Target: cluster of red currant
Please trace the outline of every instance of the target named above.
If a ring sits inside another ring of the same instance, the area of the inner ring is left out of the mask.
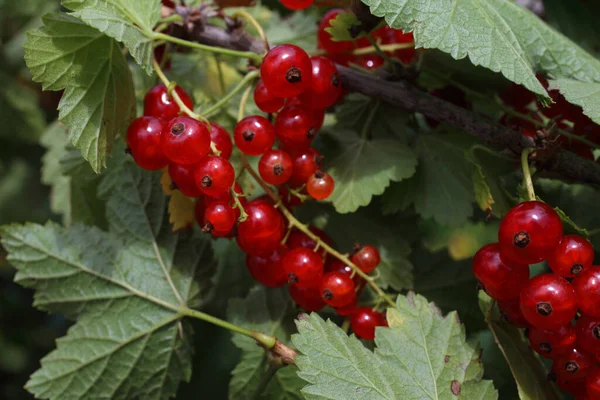
[[[594,252],[592,245],[584,238],[574,235],[563,236],[563,227],[559,215],[548,205],[539,201],[530,201],[519,204],[509,211],[502,221],[499,230],[497,243],[489,244],[481,248],[474,257],[472,266],[474,274],[483,290],[496,301],[504,318],[517,327],[527,328],[526,332],[532,348],[540,355],[553,360],[551,375],[559,387],[572,393],[579,399],[600,399],[600,368],[597,363],[600,358],[600,267],[593,266]],[[529,265],[546,261],[553,272],[538,275],[530,279]]]
[[[329,33],[325,29],[331,27],[331,21],[335,19],[339,14],[349,13],[342,9],[332,9],[324,15],[319,24],[317,35],[317,42],[318,48],[327,52],[326,56],[338,64],[346,66],[353,63],[367,69],[373,69],[384,65],[384,58],[380,55],[374,54],[354,55],[350,53],[354,50],[367,47],[372,45],[366,37],[351,41],[333,41]],[[371,33],[372,38],[381,45],[386,45],[406,43],[412,43],[414,40],[412,33],[404,33],[400,30],[390,28],[387,24]],[[385,53],[390,57],[398,58],[403,64],[410,64],[416,55],[414,47],[411,48],[401,49]]]

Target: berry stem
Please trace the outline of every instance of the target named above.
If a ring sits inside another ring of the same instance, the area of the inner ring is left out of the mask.
[[[351,267],[354,272],[366,281],[379,297],[385,300],[391,307],[395,307],[394,301],[375,283],[375,279],[362,271],[351,261],[348,255],[342,254],[327,244],[318,236],[311,232],[307,225],[301,223],[282,203],[278,195],[262,180],[258,174],[249,163],[247,157],[241,153],[241,158],[243,167],[265,191],[274,202],[276,206],[282,213],[291,225],[299,230],[316,242],[318,246],[347,265]]]
[[[222,47],[217,47],[205,45],[196,42],[192,42],[158,32],[152,32],[150,37],[154,40],[162,40],[184,46],[188,47],[220,54],[249,59],[258,64],[262,61],[263,56],[250,51],[240,51],[229,49]]]
[[[259,70],[255,70],[248,73],[244,77],[238,84],[238,85],[212,106],[203,112],[206,117],[210,117],[225,106],[234,96],[242,90],[250,83],[259,76]]]
[[[384,52],[392,52],[397,50],[401,50],[410,48],[414,48],[414,42],[409,43],[403,43],[391,44],[379,45],[379,49]],[[363,55],[377,53],[379,52],[375,46],[365,46],[367,47],[358,48],[351,51],[347,51],[341,52],[338,54],[351,55]],[[327,55],[331,53],[321,49],[316,50],[307,52],[311,56]]]
[[[529,155],[533,153],[536,150],[533,148],[527,148],[522,151],[521,157],[521,163],[523,174],[524,185],[526,188],[528,196],[528,199],[532,201],[536,200],[536,197],[533,185],[533,183],[529,166]]]
[[[217,156],[220,156],[221,152],[221,151],[218,150],[215,143],[211,141],[210,146],[212,153]]]
[[[379,54],[393,69],[397,65],[393,62],[385,51],[383,51],[379,43],[373,38],[371,34],[367,34],[367,38],[378,55]],[[414,48],[414,42],[413,44],[412,48],[413,46]]]
[[[234,12],[232,16],[233,18],[237,17],[241,17],[251,24],[257,31],[260,37],[263,42],[265,50],[265,55],[270,49],[270,47],[264,31],[262,27],[256,20],[252,15],[245,11],[240,9]]]
[[[234,200],[234,204],[233,208],[237,208],[241,211],[240,212],[239,222],[242,222],[246,220],[248,216],[240,200],[239,201],[240,194],[238,194],[235,190],[235,181],[234,184],[230,190],[231,195]]]

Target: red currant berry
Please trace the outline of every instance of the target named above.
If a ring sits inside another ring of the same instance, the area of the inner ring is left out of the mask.
[[[290,232],[286,244],[289,249],[302,248],[313,250],[317,247],[317,242],[300,230],[295,229]],[[333,244],[330,237],[323,231],[315,227],[309,227],[310,232],[314,234],[321,239],[321,241],[329,245]],[[323,249],[317,252],[321,255],[324,260],[326,260],[327,252]]]
[[[548,257],[548,264],[554,273],[564,277],[571,278],[577,275],[584,270],[592,266],[594,255],[594,250],[591,244],[585,239],[579,236],[573,235],[567,235],[562,238],[554,250],[551,256]]]
[[[286,254],[283,261],[284,267],[288,276],[288,281],[289,283],[303,287],[319,287],[319,285],[324,273],[324,269],[323,262],[320,255],[309,249],[303,248],[297,248],[295,249],[290,249]]]
[[[220,154],[219,156],[225,159],[229,160],[233,150],[233,146],[232,141],[229,134],[226,129],[217,123],[211,122],[211,126],[210,139],[215,145]]]
[[[174,8],[175,8],[175,4],[174,1],[170,0],[162,0],[162,4],[167,7]]]
[[[383,326],[385,323],[385,319],[382,314],[368,307],[359,307],[352,316],[350,321],[353,332],[359,337],[366,340],[373,340],[375,337],[375,328],[378,326]]]
[[[198,198],[195,203],[194,209],[194,213],[196,221],[197,221],[199,226],[204,226],[204,217],[206,206],[205,208],[205,203],[203,198]]]
[[[291,10],[302,10],[307,8],[313,4],[313,0],[281,0],[281,4],[285,7]]]
[[[326,173],[321,171],[317,171],[310,177],[306,184],[307,191],[309,195],[313,198],[317,200],[323,200],[329,197],[332,193],[334,189],[334,183],[333,179],[330,175]]]
[[[254,91],[254,100],[258,108],[262,111],[266,113],[275,113],[279,111],[285,104],[285,99],[278,97],[272,95],[267,89],[264,84],[262,80],[258,82],[258,83]]]
[[[583,314],[576,322],[577,340],[578,345],[584,350],[593,354],[600,354],[600,317],[591,317]]]
[[[210,133],[205,125],[194,119],[184,116],[172,119],[164,128],[161,135],[161,146],[167,158],[173,162],[180,164],[194,164],[198,162],[208,154],[210,150]]]
[[[325,29],[331,27],[331,21],[335,19],[339,13],[346,13],[345,10],[337,8],[329,11],[324,15],[319,24],[317,34],[318,47],[321,48],[330,53],[339,53],[353,50],[355,46],[351,41],[343,41],[337,42],[333,41],[330,34]]]
[[[531,279],[523,286],[520,296],[520,306],[524,316],[530,324],[536,327],[549,330],[556,330],[570,322],[576,314],[577,306],[575,293],[570,283],[564,279],[553,274],[541,274]]]
[[[196,182],[201,191],[208,196],[217,196],[227,192],[234,183],[235,177],[235,172],[231,164],[225,158],[210,155],[202,159],[196,166],[195,173]]]
[[[314,124],[314,119],[311,113],[305,106],[299,105],[291,105],[283,108],[276,118],[275,123],[275,129],[277,137],[285,146],[300,148],[304,148],[308,147],[317,134],[317,129]]]
[[[370,70],[378,68],[384,65],[385,61],[383,57],[376,54],[369,54],[358,57],[356,60],[356,63],[363,68]]]
[[[153,116],[168,121],[178,116],[181,110],[175,101],[168,94],[167,88],[163,84],[159,84],[150,89],[145,96],[144,101],[144,116]],[[188,108],[193,109],[193,104],[192,100],[185,90],[177,86],[175,90],[183,102]]]
[[[262,80],[269,92],[276,96],[283,98],[295,97],[310,87],[312,78],[312,72],[311,63],[309,57],[305,51],[297,46],[289,44],[284,44],[272,48],[267,54],[263,60],[260,71]]]
[[[308,312],[316,312],[321,310],[326,304],[323,300],[319,291],[318,287],[310,287],[304,288],[297,285],[289,285],[289,292],[291,297],[297,305],[303,309]]]
[[[342,273],[352,278],[353,281],[356,288],[361,287],[364,281],[358,274],[354,273],[351,267],[337,258],[333,258],[332,260],[328,261],[325,265],[325,273],[333,272],[337,272]]]
[[[311,57],[312,69],[312,81],[311,86],[302,93],[299,97],[306,106],[313,109],[325,109],[335,104],[342,90],[342,86],[339,71],[333,62],[326,58],[321,56]]]
[[[498,235],[501,249],[503,256],[515,262],[523,264],[533,264],[543,261],[551,254],[563,235],[562,223],[557,213],[548,205],[539,201],[527,201],[512,208],[501,222]]]
[[[281,215],[270,202],[258,199],[248,202],[245,207],[245,210],[248,215],[247,219],[238,225],[236,239],[239,246],[246,253],[252,255],[261,255],[265,256],[270,254],[278,248],[285,233],[285,224]]]
[[[283,204],[287,208],[291,208],[296,207],[302,204],[302,199],[290,192],[290,190],[284,186],[278,187],[278,192]],[[298,193],[301,194],[306,194],[305,188]]]
[[[412,32],[407,33],[403,33],[403,31],[398,29],[393,29],[386,25],[382,28],[379,35],[374,34],[375,37],[381,37],[381,44],[391,44],[412,43],[414,40]],[[416,54],[414,47],[413,48],[401,49],[397,50],[392,53],[392,56],[399,59],[404,64],[410,64],[414,58]]]
[[[325,302],[332,307],[342,307],[351,303],[356,296],[355,293],[355,288],[353,280],[346,274],[339,272],[329,272],[323,276],[320,286],[320,291]]]
[[[555,358],[564,354],[574,346],[577,336],[575,328],[570,323],[555,331],[551,331],[533,327],[529,328],[528,338],[531,346],[534,350],[543,357],[550,358]]]
[[[266,118],[256,115],[243,118],[236,126],[234,132],[234,140],[237,147],[245,154],[255,156],[260,155],[271,149],[275,140],[275,130],[273,126]]]
[[[293,171],[290,179],[290,183],[295,184],[305,184],[311,176],[318,170],[320,169],[323,157],[313,148],[309,147],[298,152],[293,157]]]
[[[515,299],[519,297],[521,290],[529,280],[529,266],[524,264],[518,264],[505,259],[500,252],[500,246],[496,243],[485,245],[480,249],[473,258],[472,267],[473,273],[484,291],[491,297],[499,301]]]
[[[274,288],[284,286],[287,282],[288,278],[282,263],[283,258],[287,250],[284,246],[280,246],[270,254],[265,256],[247,255],[246,259],[246,263],[248,270],[253,278],[261,284],[265,286]]]
[[[168,172],[174,187],[180,191],[184,195],[190,197],[200,197],[203,193],[197,185],[194,172],[196,167],[196,164],[189,165],[185,165],[174,163],[170,163],[168,167]]]
[[[578,305],[582,312],[588,315],[596,317],[600,317],[600,267],[596,266],[591,267],[584,270],[584,271],[574,278],[572,284],[576,294]]]
[[[262,155],[259,161],[258,167],[260,175],[265,182],[274,185],[280,185],[288,181],[293,172],[292,165],[292,159],[287,153],[281,150],[272,149]]]
[[[524,86],[513,83],[511,83],[506,89],[501,92],[499,96],[505,104],[510,106],[516,109],[524,109],[528,105],[536,100],[535,94],[524,87]]]
[[[595,400],[600,399],[600,368],[596,367],[589,373],[586,379],[586,390],[590,400]]]
[[[205,207],[206,208],[204,217],[205,225],[202,230],[206,232],[211,232],[215,231],[221,233],[228,233],[233,227],[236,221],[235,213],[232,207],[227,202],[221,201],[216,201]]]
[[[520,302],[518,298],[513,300],[499,301],[497,302],[498,306],[502,319],[508,322],[512,325],[519,328],[526,328],[530,326],[529,322],[524,317],[520,307]]]
[[[318,109],[316,110],[311,110],[313,111],[312,116],[313,114],[313,123],[317,131],[319,131],[322,127],[324,122],[325,114],[324,110],[322,109]]]
[[[348,304],[344,306],[335,308],[336,313],[341,316],[350,316],[354,314],[357,310],[358,308],[358,299],[355,295],[353,299],[349,304]]]
[[[137,165],[147,170],[156,170],[164,168],[167,164],[168,160],[163,152],[161,144],[161,135],[164,125],[161,120],[154,117],[141,117],[134,120],[127,129],[127,137],[128,149]]]
[[[596,360],[594,356],[577,347],[573,347],[564,354],[554,359],[553,368],[555,370],[557,377],[557,381],[573,381],[585,379],[589,373],[591,373],[596,364]]]
[[[354,250],[351,260],[360,270],[366,273],[372,272],[379,264],[381,260],[380,254],[377,248],[371,245],[357,245]]]

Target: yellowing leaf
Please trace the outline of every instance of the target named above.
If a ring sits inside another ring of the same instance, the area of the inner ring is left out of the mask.
[[[165,168],[162,172],[161,181],[160,179],[161,184],[164,194],[171,196],[175,191],[172,187],[172,181],[168,173],[168,170]]]
[[[179,190],[174,190],[170,199],[168,207],[169,215],[169,220],[173,225],[172,230],[175,232],[191,225],[194,220],[194,203],[193,199],[186,197]]]

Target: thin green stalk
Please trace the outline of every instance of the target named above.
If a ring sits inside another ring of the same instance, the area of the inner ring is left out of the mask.
[[[536,150],[533,148],[527,148],[522,151],[521,157],[521,165],[522,167],[524,184],[527,190],[528,198],[530,200],[536,200],[536,196],[534,190],[533,183],[529,166],[528,156]]]
[[[245,77],[239,82],[237,86],[228,93],[220,100],[215,104],[203,112],[202,114],[207,117],[210,117],[228,103],[233,97],[247,86],[251,82],[258,77],[259,70],[255,70],[245,75]]]
[[[250,93],[252,90],[252,85],[248,86],[244,92],[240,101],[240,104],[238,112],[237,120],[239,121],[244,118],[246,106],[249,99]]]
[[[179,45],[220,54],[249,59],[258,64],[262,61],[263,56],[249,51],[238,51],[220,47],[211,46],[189,41],[157,32],[153,32],[151,38],[154,40],[162,40],[174,43]]]

